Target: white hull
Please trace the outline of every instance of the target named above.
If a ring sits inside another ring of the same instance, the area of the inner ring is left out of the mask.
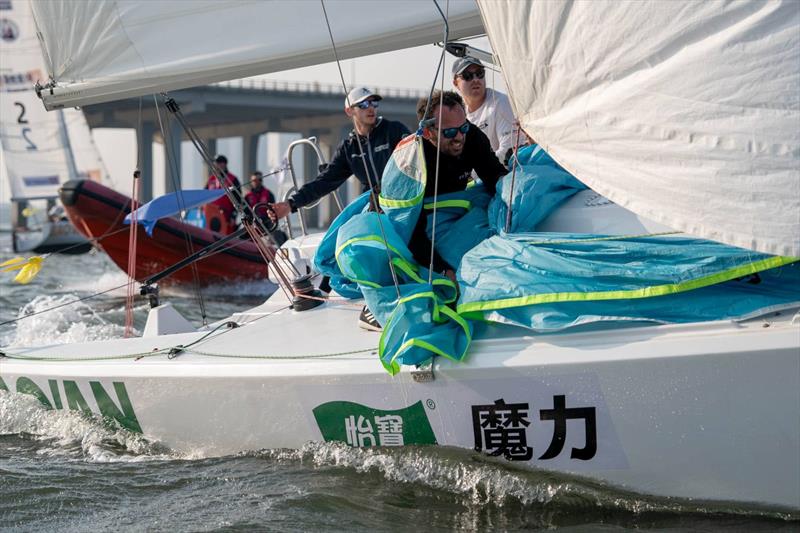
[[[60,220],[55,222],[45,222],[40,228],[21,231],[17,228],[13,232],[13,248],[15,252],[22,253],[30,252],[39,253],[52,253],[56,252],[73,253],[86,253],[93,245],[83,236],[66,220]]]
[[[477,334],[468,361],[459,364],[437,359],[432,382],[417,382],[407,369],[393,379],[383,370],[375,352],[379,335],[357,329],[358,306],[332,302],[301,314],[287,309],[284,297],[278,293],[266,304],[233,318],[244,326],[221,330],[172,359],[164,355],[97,362],[90,358],[140,353],[187,344],[206,334],[196,333],[15,350],[11,356],[43,357],[49,361],[0,358],[0,376],[8,390],[38,393],[54,408],[86,409],[112,417],[179,452],[218,455],[265,448],[297,448],[309,441],[342,440],[354,445],[426,443],[494,451],[537,468],[580,474],[643,493],[708,500],[730,500],[800,508],[800,325],[787,314],[741,324],[726,322],[600,330],[536,336],[515,328],[488,326]],[[568,413],[579,417],[567,420],[563,448],[550,450],[558,424],[551,415],[560,397],[564,403]],[[592,450],[586,415],[591,410],[595,419],[596,450]],[[503,427],[490,421],[493,404],[500,421],[511,421]],[[517,405],[516,413],[494,404],[499,400]]]

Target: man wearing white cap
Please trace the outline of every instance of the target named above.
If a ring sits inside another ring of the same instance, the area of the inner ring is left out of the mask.
[[[346,181],[351,175],[355,175],[361,183],[363,192],[374,188],[376,195],[380,190],[380,182],[384,168],[388,162],[397,144],[410,133],[406,126],[399,122],[386,120],[377,115],[377,108],[382,97],[365,87],[359,87],[350,91],[345,100],[344,107],[345,112],[353,121],[354,129],[339,145],[329,165],[312,181],[307,183],[285,202],[274,203],[272,207],[277,218],[282,218],[302,207],[310,204],[336,189]],[[365,305],[359,317],[359,327],[373,331],[381,331],[381,326]]]
[[[503,93],[486,87],[485,74],[485,68],[479,59],[466,56],[456,60],[452,68],[453,84],[461,95],[466,106],[467,119],[482,131],[489,138],[492,148],[500,161],[504,162],[508,159],[509,151],[514,146],[514,116],[508,97]]]
[[[365,87],[359,87],[350,91],[345,100],[345,113],[353,120],[354,129],[338,146],[332,160],[314,180],[307,183],[285,202],[273,203],[273,209],[277,218],[282,218],[302,207],[311,204],[339,187],[352,175],[356,176],[362,184],[362,192],[374,187],[378,190],[383,171],[395,147],[409,132],[406,126],[399,122],[386,120],[377,115],[377,108],[382,97]]]

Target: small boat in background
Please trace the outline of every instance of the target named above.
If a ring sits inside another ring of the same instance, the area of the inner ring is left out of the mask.
[[[92,180],[74,180],[66,183],[60,190],[60,198],[69,219],[82,235],[94,241],[120,268],[127,271],[129,248],[129,226],[124,223],[124,219],[131,210],[131,198]],[[224,237],[224,235],[171,218],[164,218],[155,223],[150,237],[143,226],[138,226],[135,280],[142,281],[160,272]],[[197,262],[196,266],[199,283],[206,285],[226,281],[266,279],[268,266],[251,240],[234,240],[231,244]],[[194,282],[193,268],[184,268],[175,272],[165,279],[166,283]]]

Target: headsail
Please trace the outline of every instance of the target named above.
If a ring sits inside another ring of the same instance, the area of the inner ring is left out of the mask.
[[[82,111],[70,109],[47,114],[32,88],[37,81],[46,82],[47,74],[36,34],[36,29],[28,0],[16,0],[0,4],[0,21],[2,28],[0,39],[0,118],[0,145],[3,149],[13,200],[24,200],[40,198],[56,198],[59,186],[70,179],[81,177],[107,181],[107,173],[92,139],[91,134]]]
[[[328,62],[334,60],[321,2],[229,0],[158,1],[144,0],[96,0],[89,2],[47,0],[34,2],[34,12],[55,87],[41,93],[47,109],[95,103]],[[360,56],[434,42],[442,38],[442,20],[433,2],[364,2],[360,0],[326,0],[327,11],[340,58]],[[450,38],[457,38],[475,35],[484,32],[475,0],[449,0]]]
[[[800,4],[794,1],[706,2],[683,1],[625,2],[595,0],[583,2],[522,2],[515,0],[478,0],[491,44],[500,61],[514,108],[524,128],[562,165],[591,188],[636,213],[687,233],[767,253],[800,256],[800,43]]]
[[[35,81],[47,79],[36,34],[35,27],[27,2],[0,3],[0,21],[2,25],[0,39],[0,53],[2,60],[0,75],[0,143],[2,147],[10,185],[12,200],[20,200],[56,197],[59,185],[70,178],[69,167],[60,130],[61,114],[48,114],[39,103],[33,88]]]

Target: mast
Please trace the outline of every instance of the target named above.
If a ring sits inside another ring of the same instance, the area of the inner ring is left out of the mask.
[[[77,179],[79,175],[74,155],[70,141],[63,110],[59,109],[57,112],[59,135],[62,146],[63,147],[68,171],[69,179]]]

